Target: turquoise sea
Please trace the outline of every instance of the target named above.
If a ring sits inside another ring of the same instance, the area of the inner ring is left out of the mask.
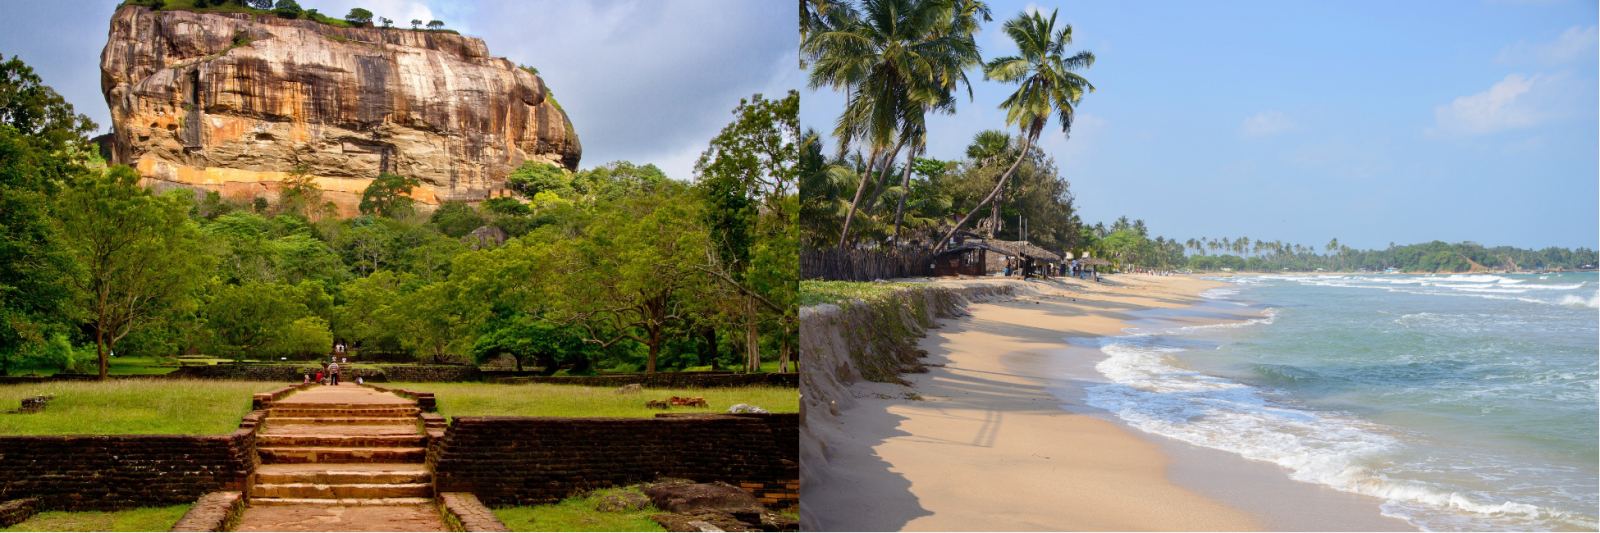
[[[1240,323],[1182,328],[1130,328],[1124,336],[1093,339],[1107,358],[1095,367],[1105,382],[1088,387],[1087,404],[1104,409],[1141,430],[1283,466],[1290,478],[1384,499],[1382,514],[1404,519],[1423,530],[1596,530],[1600,471],[1600,281],[1594,273],[1537,275],[1411,275],[1239,276],[1220,280],[1234,285],[1205,292],[1209,306],[1235,309],[1255,318]]]

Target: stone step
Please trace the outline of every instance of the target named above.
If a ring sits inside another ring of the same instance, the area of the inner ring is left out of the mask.
[[[400,506],[433,505],[435,501],[431,498],[422,498],[409,497],[405,498],[384,498],[366,499],[352,498],[330,499],[302,498],[252,498],[250,502],[251,506],[284,505],[351,506]]]
[[[351,448],[321,447],[262,447],[257,450],[263,464],[326,463],[419,463],[425,460],[426,450],[420,447],[380,448],[355,447]]]
[[[331,417],[286,417],[270,416],[265,420],[269,424],[320,424],[347,425],[415,425],[419,420],[415,417],[351,417],[347,416]]]
[[[352,436],[324,435],[265,434],[257,437],[258,446],[279,448],[288,447],[330,447],[353,448],[412,447],[420,447],[424,445],[424,437],[420,435],[400,435],[390,436],[356,435]]]
[[[351,425],[274,423],[265,425],[258,435],[267,436],[413,436],[422,435],[418,427],[414,425]]]
[[[358,499],[413,498],[428,498],[432,496],[432,485],[428,483],[380,484],[327,484],[303,483],[269,484],[259,482],[251,487],[251,498]]]
[[[381,483],[431,483],[431,475],[424,463],[385,463],[329,464],[302,463],[298,464],[263,464],[256,469],[256,482],[272,484],[303,483],[340,484]]]
[[[421,413],[420,409],[413,407],[369,407],[365,408],[357,407],[322,407],[304,406],[288,407],[276,406],[268,409],[268,415],[278,417],[415,417]]]
[[[370,472],[342,470],[337,467],[344,465],[327,465],[330,469],[323,471],[307,471],[272,473],[258,471],[256,482],[263,484],[321,484],[325,485],[346,484],[350,485],[363,484],[388,484],[431,483],[431,474],[425,471],[384,471]],[[262,465],[266,466],[282,466],[280,465]]]

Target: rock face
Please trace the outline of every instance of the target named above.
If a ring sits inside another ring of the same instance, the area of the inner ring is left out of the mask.
[[[412,193],[424,205],[449,200],[477,200],[507,194],[506,177],[527,160],[544,161],[575,170],[582,154],[577,136],[564,112],[551,101],[542,79],[505,59],[491,57],[482,39],[406,29],[347,28],[262,15],[154,11],[144,6],[124,6],[115,13],[101,58],[102,86],[113,121],[112,162],[135,166],[150,185],[220,191],[225,197],[276,197],[276,183],[302,164],[345,215],[354,213],[361,192],[381,171],[413,177],[425,185]]]

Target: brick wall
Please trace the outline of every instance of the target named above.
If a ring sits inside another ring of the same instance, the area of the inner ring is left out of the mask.
[[[53,510],[107,510],[147,506],[192,503],[205,493],[222,490],[244,491],[258,460],[255,453],[255,417],[249,417],[239,430],[227,435],[82,435],[60,436],[0,436],[0,499],[38,498],[41,508]]]
[[[619,387],[630,384],[639,384],[654,388],[694,388],[766,385],[798,388],[798,373],[768,373],[746,374],[712,373],[673,373],[559,377],[522,377],[491,379],[492,382],[511,384],[534,383],[577,385],[596,387]]]
[[[663,477],[684,478],[699,482],[723,481],[747,489],[770,507],[785,507],[798,503],[798,414],[773,414],[769,415],[664,415],[648,418],[455,417],[440,439],[433,439],[428,454],[438,492],[470,492],[491,506],[554,502],[583,490],[651,481]]]

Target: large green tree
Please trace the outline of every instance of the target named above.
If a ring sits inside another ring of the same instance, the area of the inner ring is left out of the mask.
[[[138,185],[139,175],[131,168],[118,165],[108,170],[85,173],[63,190],[53,208],[65,248],[76,262],[64,277],[77,292],[78,306],[94,333],[99,359],[100,378],[107,376],[108,356],[124,336],[161,318],[172,309],[195,305],[195,293],[211,268],[211,257],[205,253],[196,224],[187,217],[191,201],[186,190],[159,196]]]
[[[584,238],[561,248],[551,259],[564,291],[565,308],[553,317],[563,323],[574,323],[584,328],[589,341],[605,347],[629,339],[648,348],[646,371],[653,373],[669,327],[689,319],[696,293],[704,291],[706,279],[701,269],[710,246],[700,202],[680,185],[664,187],[653,194],[628,198],[599,206]]]
[[[746,331],[746,371],[760,371],[758,324],[766,320],[775,320],[783,329],[780,363],[787,367],[787,332],[794,327],[798,277],[798,203],[795,188],[799,175],[799,94],[792,90],[783,100],[765,100],[759,95],[741,102],[734,112],[738,118],[715,137],[696,164],[697,188],[704,199],[711,246],[703,271],[710,274],[741,301],[740,319]]]

